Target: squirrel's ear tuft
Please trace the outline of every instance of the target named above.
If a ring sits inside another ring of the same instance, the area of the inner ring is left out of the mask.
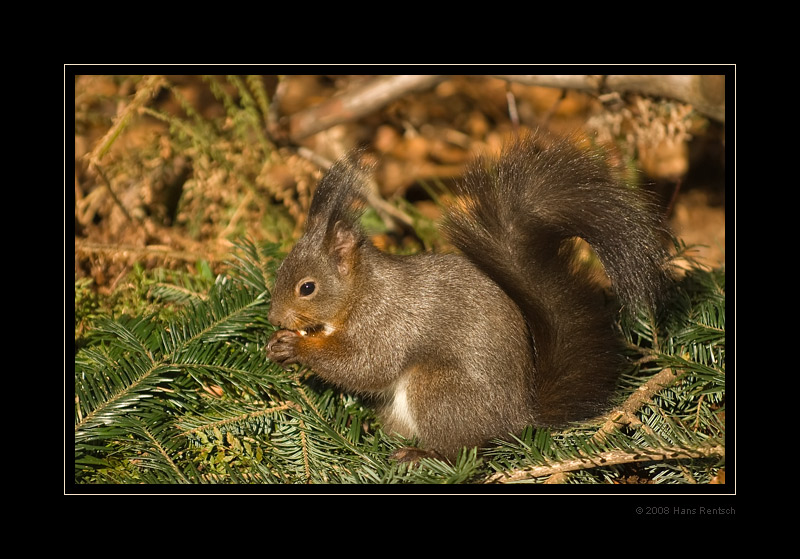
[[[355,262],[356,254],[356,249],[360,242],[361,236],[359,231],[341,220],[335,223],[330,237],[331,243],[330,249],[336,260],[337,268],[342,275],[348,275],[352,270]]]

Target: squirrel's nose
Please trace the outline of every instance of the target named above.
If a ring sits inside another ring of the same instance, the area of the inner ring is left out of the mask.
[[[268,321],[274,326],[280,328],[284,328],[288,324],[292,322],[293,318],[292,313],[287,311],[273,301],[267,316]]]
[[[279,318],[275,308],[276,307],[272,306],[269,311],[267,317],[269,322],[273,325],[278,327],[280,326],[277,322]]]

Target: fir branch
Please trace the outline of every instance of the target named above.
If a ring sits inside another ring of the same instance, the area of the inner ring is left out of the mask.
[[[600,443],[605,442],[612,433],[617,433],[621,428],[630,426],[638,428],[648,429],[636,415],[646,403],[650,403],[656,394],[673,383],[681,374],[670,368],[666,368],[657,373],[630,395],[622,405],[607,414],[606,420],[592,437],[593,441]],[[582,468],[565,465],[553,473],[553,475],[544,483],[553,484],[566,482],[566,473]],[[515,472],[511,477],[524,478],[524,472]],[[583,463],[589,468],[594,466],[591,461]],[[655,436],[652,431],[648,431],[648,435]],[[572,461],[574,463],[581,463],[579,458],[578,462]],[[603,457],[599,461],[603,463]]]
[[[612,450],[589,456],[589,455],[566,459],[554,465],[542,466],[535,466],[509,473],[498,473],[488,478],[486,483],[510,483],[526,481],[536,478],[591,468],[647,462],[655,462],[686,459],[713,458],[724,458],[725,453],[723,445],[709,445],[689,449],[676,447],[665,447],[638,449],[634,451],[618,450]]]
[[[652,397],[660,391],[674,382],[681,374],[670,368],[665,368],[652,377],[632,394],[627,399],[622,405],[609,413],[606,420],[598,430],[596,436],[602,437],[625,426],[641,423],[635,415],[643,405],[651,401]]]
[[[311,472],[309,456],[307,432],[307,428],[304,422],[300,419],[299,423],[300,427],[300,444],[303,456],[304,472],[305,472],[304,477],[306,483],[310,483],[311,477]]]
[[[288,403],[276,404],[268,408],[236,415],[235,416],[203,424],[193,428],[189,428],[178,426],[182,431],[180,435],[186,437],[190,437],[199,433],[223,428],[228,426],[233,423],[248,423],[250,420],[275,413],[289,410],[298,407],[293,403]]]
[[[153,431],[142,421],[136,418],[130,418],[127,420],[128,432],[138,432],[146,443],[149,443],[150,449],[142,452],[139,460],[143,462],[148,461],[148,467],[158,469],[165,473],[170,477],[181,483],[188,483],[189,481],[180,470],[173,459],[174,451],[167,449],[166,445],[161,442]]]
[[[160,383],[169,381],[176,370],[173,360],[182,361],[190,360],[197,352],[208,348],[207,342],[225,340],[240,333],[260,318],[252,312],[263,305],[262,296],[222,282],[215,286],[215,292],[208,302],[193,304],[182,321],[162,330],[153,317],[116,321],[105,319],[98,321],[96,338],[108,340],[113,345],[108,356],[95,352],[88,352],[89,360],[76,359],[76,400],[84,406],[75,425],[76,437],[88,436],[87,429],[113,420],[115,416],[126,413],[131,406],[153,397],[153,388]]]
[[[150,294],[154,297],[167,301],[171,301],[179,303],[186,303],[192,300],[199,301],[207,301],[209,297],[205,294],[186,287],[163,282],[159,282],[152,285],[150,289]]]
[[[625,376],[622,390],[627,398],[599,423],[560,431],[530,428],[512,442],[501,441],[477,454],[474,448],[464,452],[453,465],[425,458],[413,468],[387,459],[393,450],[411,442],[388,436],[376,425],[372,412],[355,397],[339,394],[301,367],[290,375],[264,358],[263,345],[272,327],[266,321],[269,282],[277,263],[277,247],[242,241],[235,248],[228,275],[218,277],[205,294],[184,298],[165,285],[167,300],[180,306],[177,318],[168,321],[146,316],[97,320],[87,342],[76,352],[75,457],[76,481],[109,483],[492,483],[523,482],[617,482],[635,465],[635,471],[650,470],[655,483],[706,483],[717,476],[718,465],[724,458],[724,295],[719,297],[719,278],[689,277],[676,303],[678,309],[658,336],[659,350],[636,346],[647,358],[638,364],[655,368]],[[655,339],[651,318],[634,323],[631,339]]]

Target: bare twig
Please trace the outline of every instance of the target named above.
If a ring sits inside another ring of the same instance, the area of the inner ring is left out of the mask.
[[[157,245],[151,245],[144,247],[140,247],[94,243],[75,238],[75,250],[76,256],[80,254],[89,255],[104,255],[138,259],[147,257],[156,256],[189,262],[195,262],[202,259],[210,261],[222,261],[226,256],[213,254],[206,252],[195,252],[176,250],[170,247]]]
[[[134,221],[132,217],[113,189],[110,182],[103,171],[100,163],[103,157],[110,149],[116,140],[138,112],[156,93],[166,82],[163,76],[153,75],[144,77],[140,83],[139,88],[131,101],[119,110],[112,125],[103,137],[98,141],[93,150],[84,156],[89,166],[100,178],[116,206],[120,208],[126,219],[130,222]]]
[[[370,184],[368,195],[367,203],[379,213],[383,216],[388,216],[407,226],[411,226],[414,220],[408,215],[385,200],[378,193],[378,189],[374,184]],[[301,146],[297,149],[297,154],[317,165],[327,171],[332,166],[333,162],[311,150],[305,147]]]
[[[506,85],[506,97],[509,115],[513,128],[515,131],[519,129],[520,122],[518,109],[515,96],[512,91],[509,82]]]
[[[487,483],[516,481],[546,475],[552,475],[546,482],[552,484],[565,482],[567,472],[600,466],[655,459],[657,458],[637,458],[639,453],[616,451],[610,451],[599,455],[600,459],[586,457],[569,460],[548,466],[537,467],[498,473],[488,478]],[[641,407],[651,400],[654,395],[674,381],[679,373],[669,368],[661,371],[652,377],[635,391],[622,405],[606,415],[607,419],[591,439],[602,442],[610,433],[622,427],[640,423],[635,414]],[[695,452],[682,449],[654,449],[654,452],[673,453],[679,451],[685,453]],[[686,454],[674,456],[674,458],[683,458],[694,457]],[[653,454],[648,450],[648,455]]]
[[[114,191],[112,185],[99,165],[93,161],[92,164],[92,168],[101,179],[107,191],[111,197],[115,205],[121,210],[127,221],[132,223],[134,220]]]
[[[691,449],[668,447],[652,448],[633,451],[614,450],[601,453],[593,457],[579,457],[561,461],[552,465],[541,466],[515,471],[509,474],[501,473],[496,474],[489,478],[488,483],[507,483],[521,481],[537,477],[559,474],[591,468],[642,462],[719,457],[724,457],[725,453],[724,447],[720,445],[709,445]]]
[[[127,126],[138,111],[166,82],[163,76],[155,75],[151,75],[143,78],[136,93],[131,101],[119,111],[115,118],[112,126],[95,146],[95,148],[84,157],[92,164],[98,166],[102,158],[109,150],[121,133]]]
[[[665,217],[671,217],[674,209],[675,203],[677,202],[678,196],[681,190],[682,182],[680,177],[676,182],[669,202],[664,212]]]
[[[525,84],[585,91],[601,94],[611,91],[616,92],[635,92],[657,97],[665,97],[690,104],[698,111],[720,122],[725,122],[725,76],[718,75],[536,75],[499,75],[498,78]]]
[[[366,115],[407,93],[429,88],[443,79],[445,76],[433,75],[398,75],[377,77],[358,88],[336,96],[316,106],[294,114],[289,119],[289,135],[291,140],[295,142],[338,124],[349,122]]]
[[[680,373],[670,368],[661,371],[652,377],[629,396],[625,402],[618,408],[606,415],[608,419],[598,431],[597,435],[603,436],[619,427],[631,423],[625,420],[631,418],[642,406],[651,401],[652,397],[663,389],[672,384]]]

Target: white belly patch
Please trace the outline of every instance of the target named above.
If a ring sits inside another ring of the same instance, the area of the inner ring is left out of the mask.
[[[407,375],[399,380],[395,387],[392,400],[387,407],[387,414],[389,421],[390,428],[397,433],[406,437],[411,437],[417,433],[417,425],[409,405],[407,393]]]

